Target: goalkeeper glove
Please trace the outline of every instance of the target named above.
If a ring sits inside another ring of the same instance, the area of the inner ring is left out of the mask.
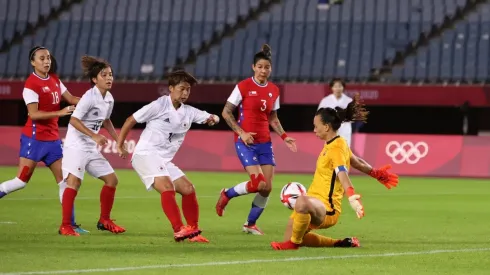
[[[391,167],[390,163],[378,169],[373,168],[369,173],[369,175],[377,180],[387,188],[390,189],[397,186],[398,182],[398,175],[388,172],[388,171]]]
[[[359,194],[355,194],[354,188],[353,187],[349,187],[346,191],[347,195],[348,195],[348,199],[351,206],[356,213],[358,218],[361,219],[364,215],[364,209],[362,205],[360,200],[361,196]]]

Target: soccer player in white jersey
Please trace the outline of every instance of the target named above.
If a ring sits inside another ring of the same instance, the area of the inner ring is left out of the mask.
[[[190,95],[191,87],[198,82],[193,76],[184,71],[176,71],[169,74],[168,79],[170,94],[161,97],[140,109],[127,119],[121,130],[117,144],[118,151],[123,158],[127,155],[123,147],[125,138],[136,123],[146,123],[146,126],[135,148],[131,162],[133,167],[139,175],[147,190],[155,189],[161,196],[161,204],[164,212],[173,227],[175,241],[181,241],[187,239],[193,242],[209,242],[199,233],[203,232],[198,228],[199,209],[194,186],[180,169],[171,161],[182,144],[186,134],[190,128],[192,123],[207,124],[211,126],[219,122],[219,117],[184,104]],[[175,198],[176,192],[182,195],[182,209],[187,225],[183,224],[180,211]]]
[[[338,107],[345,109],[350,102],[352,102],[352,98],[348,96],[344,93],[345,84],[340,78],[335,78],[329,83],[332,93],[322,99],[318,107],[318,111],[321,108],[330,108],[334,109]],[[338,134],[346,140],[349,147],[351,146],[352,128],[352,122],[344,122],[338,130]]]
[[[116,188],[118,181],[113,169],[109,163],[97,149],[97,145],[103,145],[107,143],[107,138],[98,133],[101,127],[105,128],[115,141],[118,137],[110,118],[115,100],[110,92],[113,82],[112,68],[108,62],[91,56],[83,56],[81,60],[83,71],[89,77],[92,87],[83,95],[71,117],[70,122],[64,144],[64,157],[62,161],[63,176],[66,181],[67,187],[64,192],[62,202],[62,223],[59,230],[59,234],[63,235],[80,236],[70,225],[70,220],[75,198],[86,171],[93,177],[101,179],[104,183],[100,196],[100,204],[101,208],[100,217],[96,227],[100,230],[107,230],[113,233],[124,233],[125,229],[115,224],[109,217],[113,206]]]

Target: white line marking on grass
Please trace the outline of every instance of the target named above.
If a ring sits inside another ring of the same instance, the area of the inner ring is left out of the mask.
[[[471,249],[443,250],[413,251],[415,252],[388,253],[376,254],[360,254],[331,256],[307,257],[299,257],[268,259],[257,259],[237,261],[221,261],[200,263],[180,264],[151,265],[147,266],[103,268],[71,270],[40,271],[24,272],[4,273],[0,273],[0,275],[30,275],[53,274],[63,274],[84,273],[107,272],[129,271],[133,271],[151,269],[170,269],[175,268],[198,267],[212,266],[235,265],[265,263],[290,262],[335,259],[355,259],[362,258],[385,257],[410,256],[415,255],[423,255],[449,253],[468,253],[475,252],[490,251],[490,248],[473,248]],[[282,252],[278,252],[279,255]]]
[[[0,224],[17,224],[17,222],[7,221],[0,221]]]
[[[25,198],[6,198],[1,200],[8,201],[28,201],[33,200],[31,201],[52,200],[59,200],[59,197],[29,197]],[[146,196],[116,196],[116,199],[150,199],[154,197]],[[95,197],[77,197],[76,200],[98,200],[101,198],[93,196]],[[219,194],[215,196],[209,196],[211,195],[205,196],[196,196],[199,198],[219,198]],[[158,195],[153,198],[158,199]]]

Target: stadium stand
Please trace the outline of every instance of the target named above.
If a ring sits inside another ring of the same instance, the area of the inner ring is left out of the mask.
[[[428,32],[434,24],[439,24],[466,4],[467,0],[345,0],[342,5],[331,6],[329,10],[317,9],[318,0],[282,0],[254,20],[237,29],[232,36],[225,37],[207,52],[199,52],[195,64],[185,66],[201,79],[234,81],[250,75],[251,58],[263,42],[272,45],[274,62],[274,76],[275,80],[298,81],[320,81],[335,76],[361,81],[368,79],[372,70],[383,66],[383,61],[392,59],[397,51],[418,38],[422,32]],[[229,25],[237,24],[251,9],[259,7],[261,0],[184,0],[180,1],[162,0],[85,0],[62,13],[60,17],[0,55],[0,74],[5,77],[26,76],[30,72],[29,64],[24,61],[30,48],[37,43],[49,47],[58,60],[62,77],[78,77],[81,73],[78,62],[82,53],[105,57],[111,62],[118,77],[133,78],[160,78],[168,68],[180,65],[176,61],[185,59],[191,50],[196,51]],[[402,66],[394,67],[390,79],[396,81],[425,81],[450,79],[473,80],[484,80],[488,78],[489,22],[490,5],[484,3],[464,21],[457,24],[455,29],[445,31],[441,38],[430,41],[428,46],[420,48],[415,56],[408,56]],[[12,38],[15,29],[22,29],[26,22],[35,22],[37,13],[47,14],[50,6],[60,5],[61,0],[17,1],[0,0],[0,4],[6,4],[8,8],[0,12],[0,21],[4,27],[0,29],[1,41]]]

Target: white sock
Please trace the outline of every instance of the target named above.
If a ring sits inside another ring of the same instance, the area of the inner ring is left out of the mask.
[[[246,182],[242,182],[238,184],[234,187],[233,187],[236,193],[240,195],[243,195],[248,194],[247,189],[247,185],[248,181],[244,181]]]
[[[62,204],[63,194],[67,186],[66,182],[67,181],[63,180],[58,183],[59,189],[59,193],[60,201]]]
[[[256,195],[253,201],[253,204],[258,207],[263,208],[265,208],[269,199],[269,197],[264,197],[258,193],[256,193]]]
[[[0,185],[0,192],[2,192],[8,194],[15,191],[22,189],[26,186],[26,183],[16,177],[16,178],[6,181],[1,184]]]

